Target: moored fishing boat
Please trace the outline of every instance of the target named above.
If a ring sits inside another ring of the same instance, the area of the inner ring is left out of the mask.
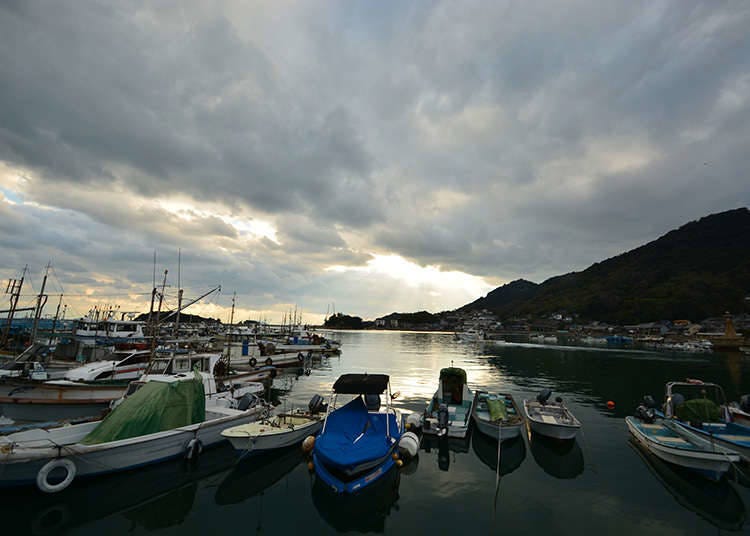
[[[124,350],[112,352],[109,360],[97,361],[68,370],[64,375],[64,379],[79,382],[115,382],[119,381],[125,383],[138,378],[145,372],[150,360],[151,352],[147,350],[138,350],[132,351]]]
[[[231,442],[234,449],[246,452],[263,452],[282,448],[301,443],[307,436],[316,435],[322,426],[322,417],[319,412],[322,408],[318,403],[321,399],[319,395],[315,395],[309,405],[309,412],[300,411],[270,416],[262,420],[225,429],[220,434]]]
[[[343,374],[334,384],[322,430],[315,442],[313,450],[313,461],[316,476],[337,493],[355,493],[374,483],[387,473],[396,463],[394,459],[401,434],[396,412],[389,403],[398,393],[391,395],[388,375],[381,374]],[[339,395],[356,395],[353,399],[341,407],[335,407]],[[380,411],[381,395],[385,395],[385,411]]]
[[[520,436],[519,435],[524,422],[523,415],[511,394],[491,394],[487,392],[477,390],[476,395],[476,401],[473,409],[472,416],[479,432],[500,441]]]
[[[750,461],[750,428],[732,421],[730,413],[723,390],[719,385],[694,379],[683,381],[675,381],[667,383],[665,388],[666,396],[664,407],[664,416],[674,421],[688,433],[716,443],[739,454],[746,461]]]
[[[222,441],[221,430],[229,426],[249,422],[266,413],[269,408],[259,399],[246,393],[239,401],[229,393],[216,394],[213,376],[208,372],[151,375],[131,384],[127,397],[103,420],[49,429],[35,429],[0,437],[0,487],[36,484],[40,490],[50,493],[62,491],[76,478],[126,470],[178,457],[195,458],[203,449]]]
[[[443,436],[463,438],[468,432],[476,395],[468,388],[466,373],[463,369],[455,367],[443,368],[440,372],[438,389],[424,411],[422,422],[423,433]]]
[[[669,420],[657,416],[653,410],[641,405],[636,411],[637,417],[628,416],[625,420],[629,430],[633,437],[651,453],[664,461],[689,469],[711,480],[719,480],[730,468],[732,464],[740,460],[739,455],[715,443],[698,437],[694,434],[686,435],[679,425]]]
[[[565,405],[560,397],[553,401],[548,401],[553,391],[546,389],[539,394],[535,400],[524,399],[523,404],[527,423],[531,431],[537,434],[556,439],[565,440],[573,439],[582,425]]]

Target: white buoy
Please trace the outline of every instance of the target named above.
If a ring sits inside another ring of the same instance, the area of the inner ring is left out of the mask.
[[[408,429],[413,430],[421,427],[421,415],[417,413],[410,413],[406,418],[406,425],[408,425]]]
[[[405,432],[401,437],[399,441],[399,450],[402,455],[407,458],[412,458],[416,456],[418,452],[419,448],[419,439],[415,433],[411,432]]]

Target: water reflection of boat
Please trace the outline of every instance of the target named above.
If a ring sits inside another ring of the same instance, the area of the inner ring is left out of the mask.
[[[561,441],[530,433],[529,438],[530,450],[536,462],[547,474],[560,479],[571,479],[576,477],[584,471],[584,460],[581,448],[576,440]]]
[[[223,505],[240,503],[249,498],[259,494],[280,480],[298,466],[303,459],[303,453],[296,445],[282,450],[265,453],[245,458],[228,474],[218,487],[215,496],[216,504]]]
[[[470,444],[471,434],[463,438],[457,438],[442,436],[442,437],[426,435],[422,436],[421,447],[427,454],[437,450],[438,456],[438,466],[440,470],[447,471],[449,470],[451,459],[451,453],[468,453]]]
[[[507,475],[515,470],[521,465],[525,458],[526,454],[526,447],[525,442],[522,436],[507,440],[502,442],[501,450],[500,473],[501,476]],[[483,434],[474,434],[471,441],[473,450],[479,459],[493,471],[497,471],[498,442]]]
[[[399,497],[400,473],[398,467],[393,466],[386,474],[378,479],[372,484],[353,494],[336,494],[331,489],[322,479],[316,477],[312,489],[312,496],[313,502],[321,517],[335,530],[339,532],[384,532],[386,519],[392,508],[398,508],[397,501]]]
[[[726,481],[716,483],[708,481],[690,471],[665,462],[645,451],[635,440],[631,439],[628,443],[639,455],[652,473],[681,505],[697,514],[718,528],[725,530],[740,530],[744,524],[745,516],[745,506],[741,498],[733,486]]]
[[[5,497],[0,505],[0,518],[4,519],[4,527],[8,532],[23,534],[55,534],[120,513],[135,524],[148,528],[161,528],[180,523],[192,509],[196,492],[201,481],[228,469],[235,463],[236,454],[228,443],[206,450],[195,463],[178,460],[151,466],[135,471],[113,474],[86,481],[76,481],[65,491],[55,494],[44,494],[35,489],[20,489]],[[113,493],[113,490],[127,490],[127,493]]]

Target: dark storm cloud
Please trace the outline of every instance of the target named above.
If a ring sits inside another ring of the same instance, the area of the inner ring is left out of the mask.
[[[322,308],[337,280],[350,289],[357,276],[321,272],[327,265],[364,265],[373,253],[398,253],[416,262],[501,280],[523,277],[540,280],[614,255],[706,214],[750,204],[746,172],[750,135],[750,5],[676,1],[607,3],[581,2],[426,2],[383,4],[344,2],[308,5],[165,2],[155,9],[135,1],[115,4],[4,3],[0,8],[0,161],[31,173],[24,189],[30,200],[66,210],[53,213],[0,205],[1,227],[21,229],[18,219],[31,217],[43,243],[56,244],[67,263],[84,256],[116,257],[106,234],[121,236],[147,275],[149,252],[159,245],[172,255],[188,241],[201,281],[234,280],[256,299],[279,300],[302,294]],[[188,220],[136,200],[168,197],[177,193],[199,204],[222,203],[232,215],[251,215],[275,225],[278,243],[265,236],[252,243],[225,219],[198,211]],[[25,243],[4,232],[0,245],[10,262],[23,262]],[[46,220],[58,222],[61,231],[50,231]],[[221,248],[220,264],[213,259],[212,248]],[[105,262],[99,272],[119,268]]]

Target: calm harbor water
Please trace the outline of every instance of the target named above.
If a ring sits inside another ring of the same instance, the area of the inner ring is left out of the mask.
[[[475,433],[465,441],[425,442],[415,463],[392,473],[359,497],[335,497],[315,482],[297,448],[273,456],[249,457],[239,463],[232,449],[222,447],[205,452],[194,466],[178,461],[124,474],[77,482],[64,492],[49,497],[34,490],[2,492],[0,515],[8,533],[32,534],[211,533],[240,530],[245,534],[380,532],[392,534],[453,533],[469,530],[480,535],[492,532],[570,534],[590,533],[625,534],[699,534],[746,530],[750,492],[747,482],[726,482],[715,486],[669,467],[632,446],[623,418],[630,414],[644,393],[661,399],[665,381],[690,377],[721,383],[731,400],[750,390],[749,363],[737,355],[671,355],[598,349],[569,349],[523,345],[468,345],[454,342],[451,334],[395,332],[342,332],[335,335],[343,341],[343,355],[324,359],[307,374],[300,371],[286,372],[274,380],[274,393],[288,409],[306,405],[313,393],[328,394],[332,382],[344,372],[390,373],[392,390],[402,393],[395,403],[402,410],[421,411],[436,388],[439,369],[453,364],[467,370],[470,387],[512,393],[519,403],[546,387],[563,397],[584,426],[576,442],[565,446],[526,437],[502,444],[499,484],[497,476],[497,443]],[[616,402],[615,411],[607,410],[608,399]]]

